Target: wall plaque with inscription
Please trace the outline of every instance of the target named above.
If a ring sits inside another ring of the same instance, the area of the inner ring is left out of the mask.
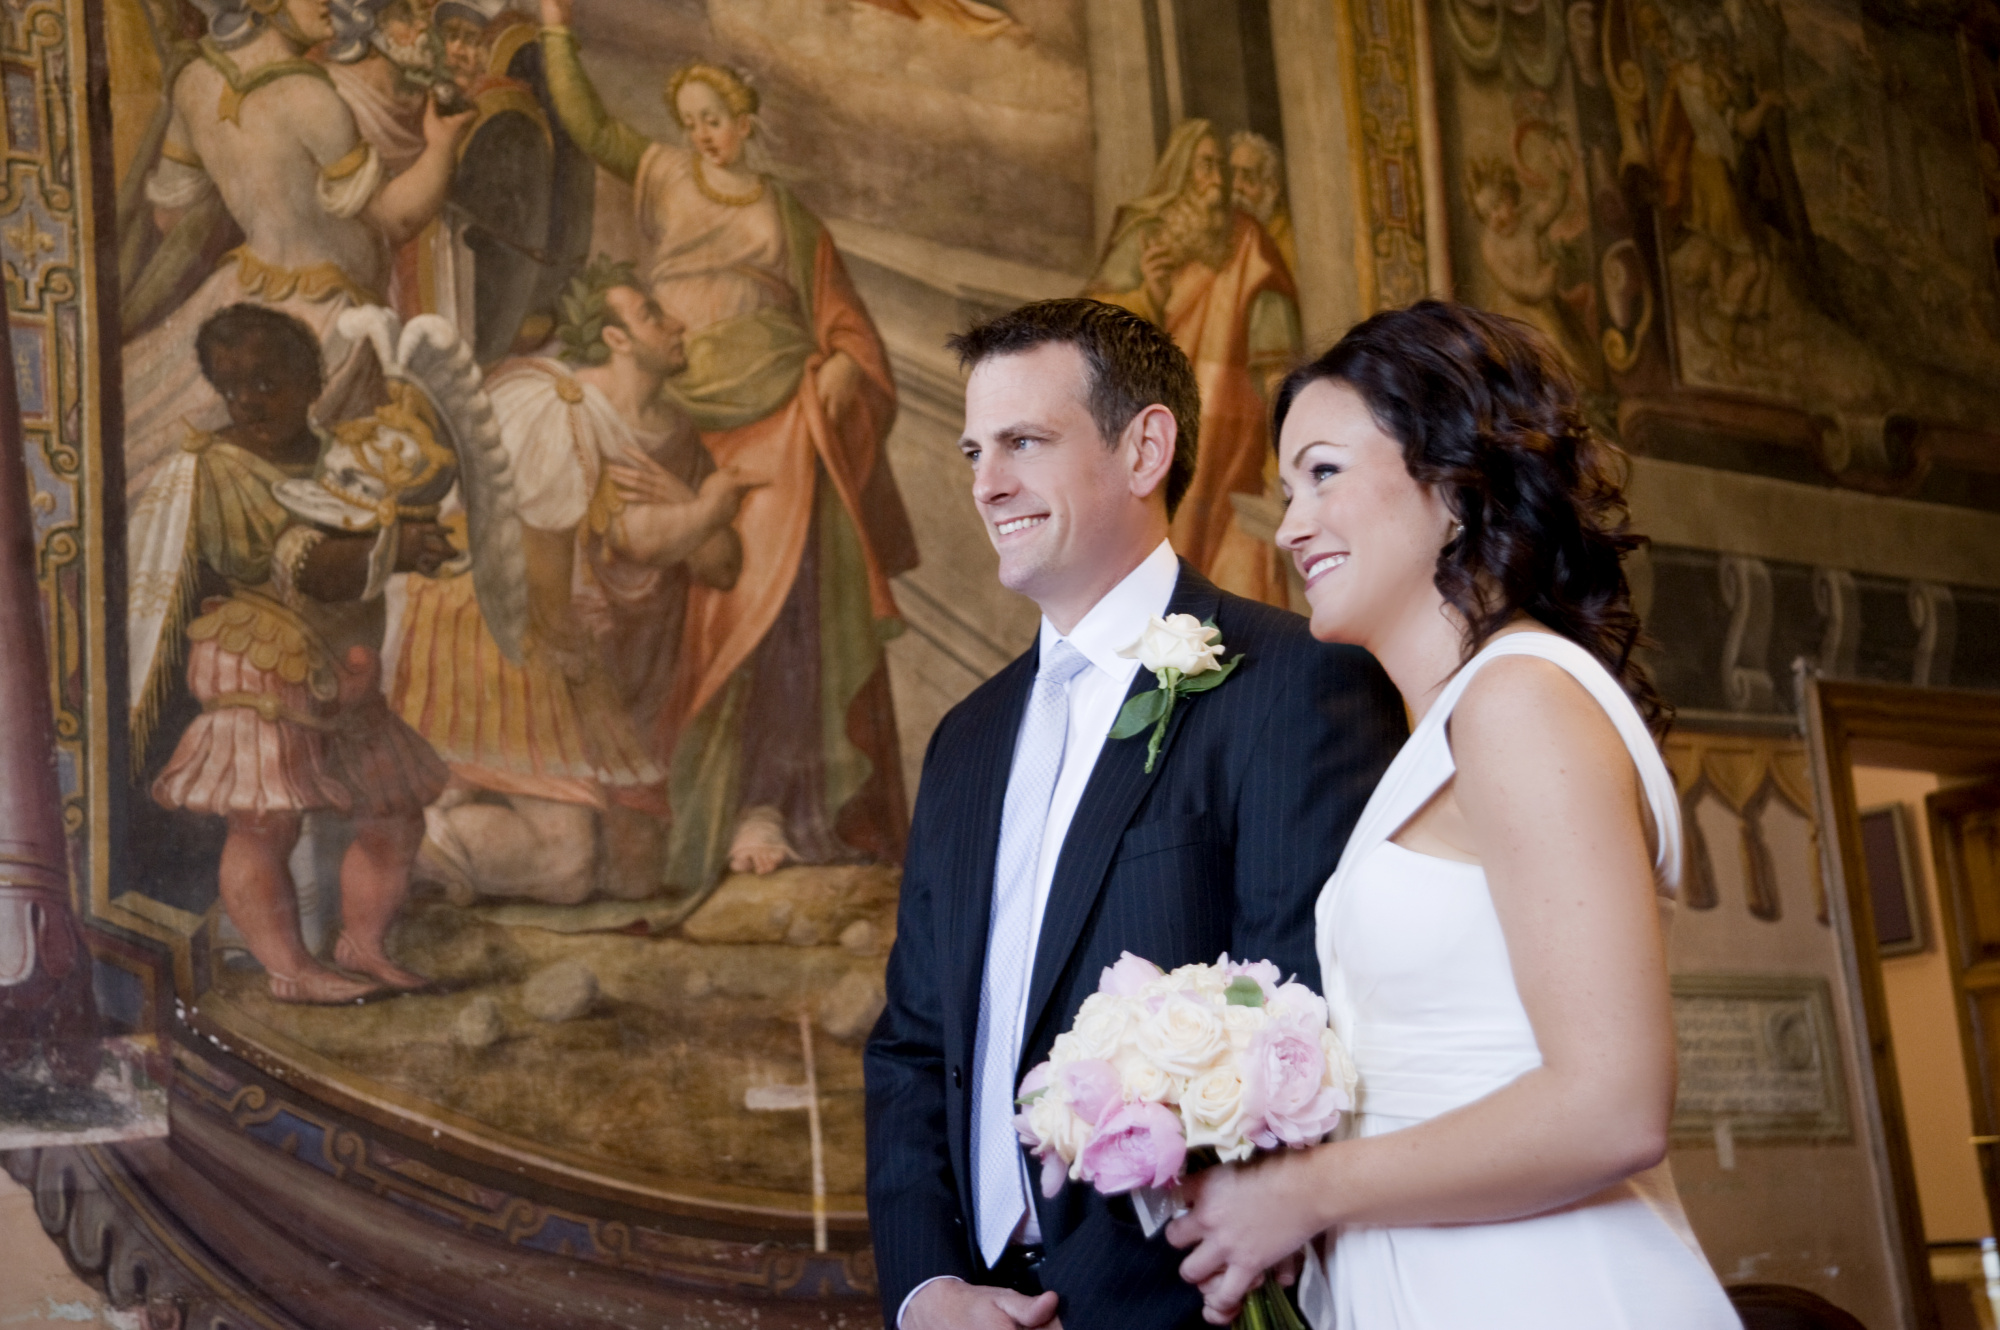
[[[1815,975],[1717,974],[1672,975],[1672,999],[1678,1046],[1679,1080],[1672,1130],[1678,1138],[1709,1137],[1722,1123],[1736,1140],[1834,1141],[1852,1139],[1851,1122],[1828,980]]]

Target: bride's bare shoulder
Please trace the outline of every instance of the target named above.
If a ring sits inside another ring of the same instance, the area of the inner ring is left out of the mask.
[[[1454,762],[1462,776],[1496,775],[1514,782],[1539,775],[1565,783],[1575,778],[1600,779],[1620,771],[1629,780],[1632,761],[1611,719],[1591,692],[1564,667],[1540,656],[1517,654],[1487,660],[1467,685],[1452,713],[1448,727]]]

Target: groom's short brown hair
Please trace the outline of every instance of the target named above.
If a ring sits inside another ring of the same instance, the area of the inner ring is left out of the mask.
[[[1166,480],[1165,499],[1170,518],[1191,486],[1196,464],[1200,415],[1199,388],[1187,357],[1165,332],[1147,320],[1119,306],[1083,297],[1038,301],[979,324],[946,340],[946,347],[958,355],[962,368],[969,370],[991,357],[1027,352],[1046,343],[1064,343],[1079,348],[1087,370],[1086,403],[1107,446],[1115,446],[1123,430],[1139,412],[1154,404],[1165,406],[1177,421],[1177,444]]]

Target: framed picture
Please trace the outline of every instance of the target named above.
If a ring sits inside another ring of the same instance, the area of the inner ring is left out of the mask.
[[[1908,811],[1900,802],[1866,809],[1859,815],[1864,857],[1880,955],[1886,958],[1914,954],[1928,950],[1930,943],[1920,868],[1915,857]]]
[[[1677,973],[1671,978],[1679,1079],[1672,1130],[1678,1140],[1710,1138],[1723,1122],[1731,1140],[1829,1143],[1852,1141],[1846,1082],[1828,980],[1820,975]]]

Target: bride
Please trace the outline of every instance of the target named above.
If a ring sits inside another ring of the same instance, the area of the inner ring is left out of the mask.
[[[1662,927],[1682,868],[1678,801],[1653,736],[1668,716],[1634,650],[1641,632],[1619,559],[1631,547],[1613,449],[1590,434],[1571,377],[1539,335],[1513,320],[1429,300],[1372,317],[1283,383],[1275,407],[1280,468],[1290,504],[1277,538],[1304,575],[1314,636],[1369,648],[1401,692],[1416,729],[1376,791],[1317,907],[1318,949],[1336,1026],[1361,1075],[1348,1139],[1200,1174],[1187,1186],[1188,1211],[1168,1228],[1212,1323],[1227,1323],[1257,1280],[1308,1244],[1299,1303],[1318,1330],[1732,1329],[1741,1325],[1687,1227],[1665,1160],[1676,1068]]]

